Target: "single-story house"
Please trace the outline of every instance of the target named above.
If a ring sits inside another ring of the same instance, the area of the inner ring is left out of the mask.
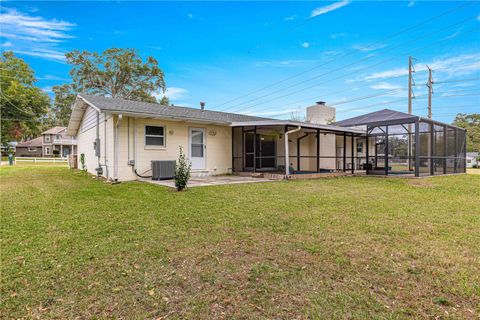
[[[307,122],[272,119],[210,110],[156,104],[83,94],[79,94],[73,106],[67,134],[77,136],[78,158],[80,163],[83,154],[84,163],[87,171],[115,181],[134,180],[141,176],[150,176],[155,169],[153,163],[174,161],[178,159],[180,146],[192,165],[192,176],[224,174],[238,172],[275,172],[288,176],[293,174],[341,172],[375,174],[408,174],[417,176],[429,174],[461,173],[466,160],[460,143],[454,147],[454,155],[441,155],[439,148],[436,154],[430,145],[426,147],[427,157],[423,158],[424,149],[419,146],[428,143],[433,144],[433,138],[440,144],[441,130],[454,130],[457,143],[465,139],[465,130],[398,111],[386,110],[379,114],[373,112],[371,117],[333,125],[325,123],[335,116],[335,110],[321,102],[307,108]],[[417,149],[404,147],[407,140],[411,146],[416,142]],[[384,116],[384,122],[377,121]],[[425,170],[424,165],[432,169]]]
[[[18,157],[42,157],[42,145],[43,137],[39,137],[32,139],[28,140],[18,143],[16,147],[15,154]]]
[[[466,155],[466,167],[470,168],[477,167],[477,169],[480,165],[480,161],[478,160],[479,156],[479,152],[467,152]]]

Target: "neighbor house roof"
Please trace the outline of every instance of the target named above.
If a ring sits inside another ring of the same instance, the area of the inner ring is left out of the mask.
[[[42,145],[42,137],[38,137],[33,139],[18,143],[16,147],[41,147]]]
[[[60,126],[56,126],[43,132],[41,133],[44,134],[57,134],[65,130],[67,128],[65,127]]]
[[[479,152],[467,152],[466,155],[468,157],[475,158],[479,156]]]
[[[414,115],[393,110],[387,109],[377,111],[373,112],[363,115],[336,122],[335,125],[340,126],[357,126],[375,124],[383,122],[402,122],[406,123],[415,121],[420,118]]]

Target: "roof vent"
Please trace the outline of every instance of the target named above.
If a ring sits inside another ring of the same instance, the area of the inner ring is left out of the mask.
[[[316,104],[319,105],[324,105],[327,103],[323,101],[317,101]]]
[[[205,103],[206,102],[200,102],[200,106],[202,111],[204,111]]]

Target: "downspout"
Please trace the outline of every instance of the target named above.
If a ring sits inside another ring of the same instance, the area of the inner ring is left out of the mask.
[[[285,132],[284,136],[285,142],[285,177],[287,180],[290,173],[289,170],[290,163],[289,165],[289,143],[288,136],[289,134],[297,132],[301,130],[301,126],[296,127],[298,128]]]
[[[114,182],[118,181],[118,167],[119,147],[119,127],[121,123],[123,116],[124,115],[120,114],[118,116],[117,122],[115,123],[114,132],[114,149],[115,147],[114,154]]]

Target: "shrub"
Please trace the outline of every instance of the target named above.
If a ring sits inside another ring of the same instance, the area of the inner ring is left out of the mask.
[[[180,191],[184,189],[187,185],[187,183],[190,177],[191,166],[190,162],[186,158],[182,148],[181,146],[179,149],[179,156],[178,161],[176,165],[175,172],[175,185],[178,191]]]
[[[81,153],[80,156],[81,169],[84,171],[86,171],[85,158],[85,154],[83,153]]]

